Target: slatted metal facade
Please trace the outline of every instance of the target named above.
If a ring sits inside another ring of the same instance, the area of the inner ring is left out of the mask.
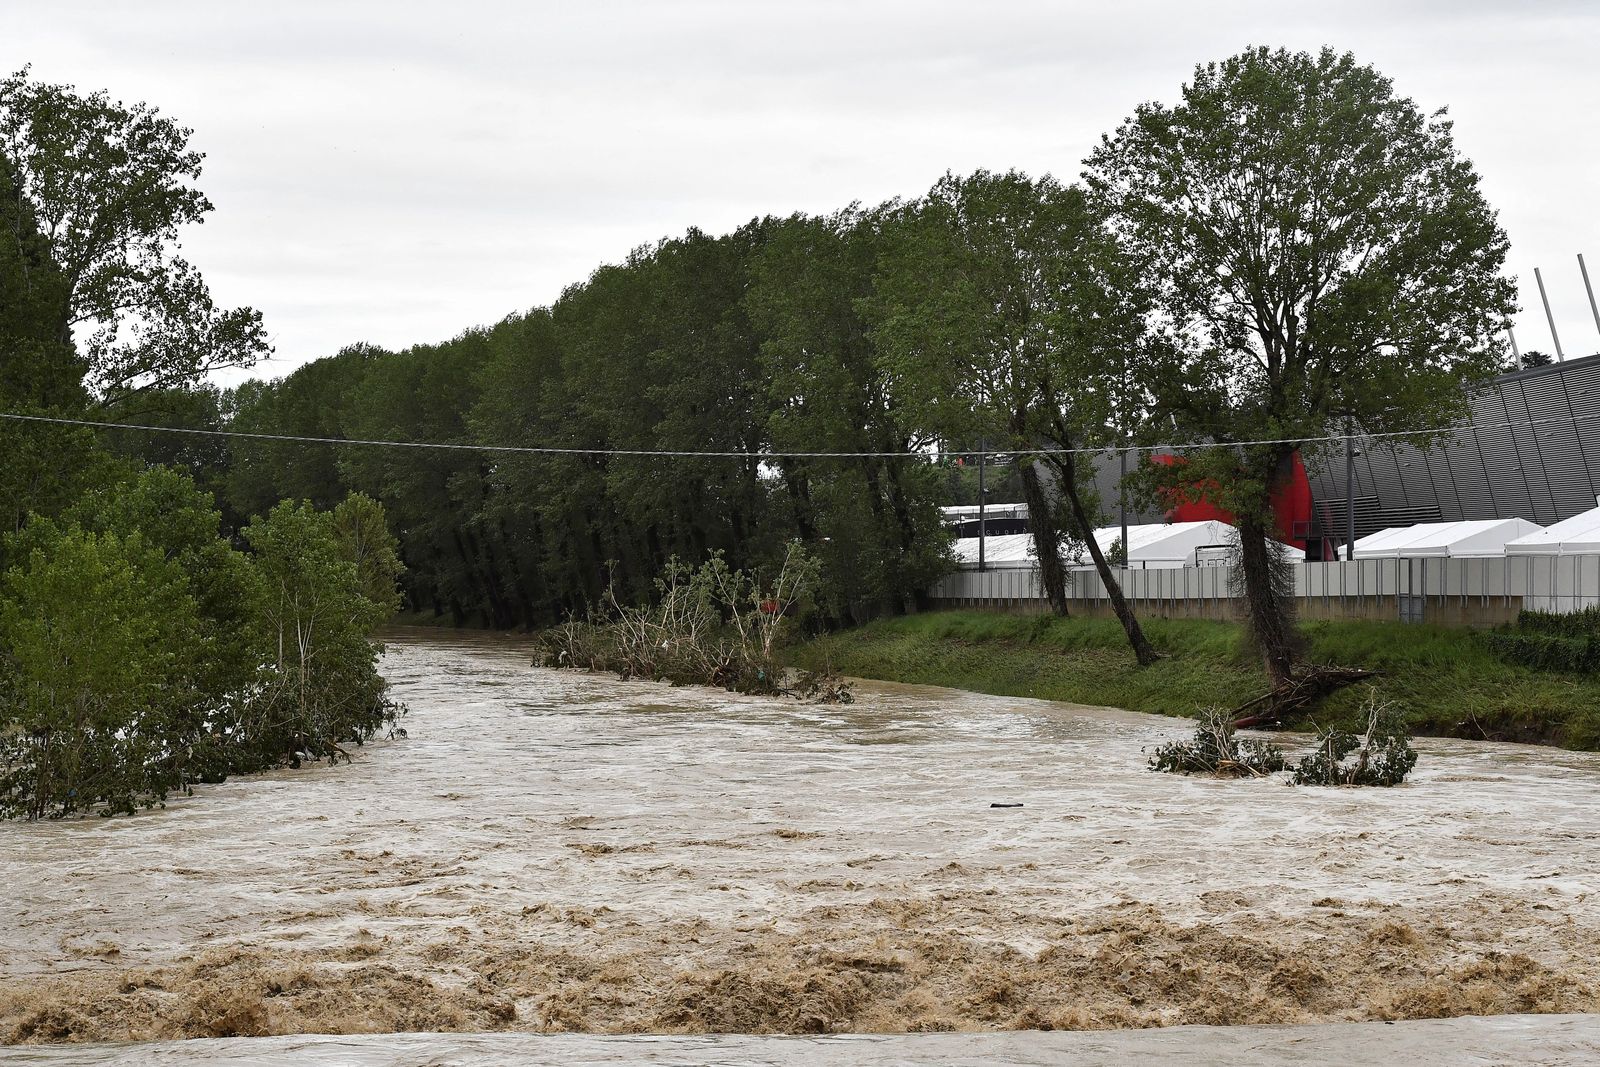
[[[1472,398],[1470,420],[1455,438],[1422,450],[1404,442],[1362,442],[1355,466],[1356,537],[1389,527],[1444,521],[1521,518],[1546,526],[1595,507],[1600,490],[1600,359],[1599,355],[1511,373],[1497,378]],[[1346,481],[1343,451],[1334,450],[1308,464],[1314,504],[1311,537],[1345,541]],[[1109,516],[1116,518],[1118,463],[1112,458],[1097,463],[1097,481]],[[1129,522],[1162,521],[1159,514],[1130,511]]]

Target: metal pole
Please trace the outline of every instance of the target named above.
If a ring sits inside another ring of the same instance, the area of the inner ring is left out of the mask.
[[[1597,305],[1596,300],[1587,271],[1583,253],[1578,253],[1577,257],[1594,319],[1598,330],[1600,330],[1600,305]]]
[[[1508,326],[1507,331],[1508,338],[1512,349],[1517,368],[1521,369],[1521,355],[1514,334],[1514,330]]]
[[[985,542],[986,533],[986,442],[980,436],[978,458],[978,488],[979,544],[978,563],[980,572],[986,570]]]
[[[1120,472],[1118,489],[1119,493],[1120,524],[1123,563],[1120,565],[1126,567],[1128,556],[1129,526],[1127,513],[1125,484],[1127,476],[1127,450],[1123,449],[1119,451]]]
[[[1351,420],[1347,417],[1345,442],[1346,448],[1346,527],[1347,539],[1346,560],[1354,560],[1355,526],[1354,475],[1355,470],[1352,428]]]
[[[1564,362],[1564,353],[1559,338],[1540,269],[1535,267],[1535,275],[1549,326],[1555,346],[1558,362]]]

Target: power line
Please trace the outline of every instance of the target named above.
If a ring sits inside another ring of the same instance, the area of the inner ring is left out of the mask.
[[[446,450],[512,454],[571,456],[612,456],[670,458],[727,458],[765,460],[821,458],[925,458],[930,454],[921,452],[723,451],[668,450],[508,445],[337,438],[108,422],[0,412],[0,419],[18,422],[291,443]],[[1441,428],[1290,438],[1143,444],[1130,443],[1096,447],[1068,448],[998,449],[989,454],[1020,456],[1112,454],[1123,451],[1145,452],[1184,451],[1291,444],[1296,445],[1341,443],[1351,441],[1441,436],[1470,430],[1474,432],[1534,426],[1552,422],[1576,424],[1580,420],[1595,419],[1596,415],[1574,413],[1570,415],[1486,424],[1470,422]]]

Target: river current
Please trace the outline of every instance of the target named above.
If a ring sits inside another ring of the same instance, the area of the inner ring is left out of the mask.
[[[1101,1036],[1107,1061],[1152,1054],[1161,1040],[1232,1042],[1231,1062],[1246,1063],[1252,1034],[1295,1034],[1309,1052],[1356,1048],[1373,1029],[1305,1025],[1474,1015],[1519,1017],[1382,1027],[1390,1048],[1417,1033],[1418,1049],[1515,1047],[1600,1055],[1600,1031],[1580,1014],[1600,1010],[1600,756],[1524,746],[1427,739],[1413,779],[1396,790],[1295,789],[1275,779],[1224,781],[1151,774],[1145,750],[1189,732],[1179,719],[864,681],[852,706],[818,706],[530,667],[524,647],[491,637],[413,632],[392,636],[384,662],[408,735],[369,743],[350,764],[237,778],[133,817],[0,826],[0,1042],[228,1040],[139,1046],[152,1062],[196,1062],[245,1038],[264,1062],[479,1062],[545,1034],[929,1034],[927,1038],[818,1037],[847,1062],[889,1062],[917,1047],[955,1063],[1006,1047],[1019,1063],[1093,1036],[977,1032],[1229,1025],[1234,1028]],[[738,1062],[802,1062],[792,1038],[568,1037],[558,1058],[589,1063],[678,1055]],[[16,1062],[116,1062],[119,1048],[0,1050]],[[314,1040],[293,1034],[405,1035]]]

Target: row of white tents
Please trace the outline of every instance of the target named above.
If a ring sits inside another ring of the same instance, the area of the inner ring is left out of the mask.
[[[1545,528],[1522,519],[1465,521],[1421,524],[1387,529],[1355,541],[1355,558],[1420,557],[1495,558],[1508,556],[1600,554],[1600,506]]]
[[[1215,520],[1161,524],[1133,524],[1128,527],[1127,564],[1132,569],[1168,569],[1194,566],[1205,557],[1205,549],[1222,549],[1228,545],[1232,530],[1227,524]],[[1032,534],[988,535],[983,544],[984,563],[989,567],[999,569],[1032,567],[1033,563]],[[964,566],[976,566],[979,560],[979,538],[966,536],[955,541],[955,555]],[[1095,532],[1096,543],[1109,556],[1123,532],[1120,526],[1099,528]],[[1080,559],[1068,561],[1069,565],[1088,566],[1090,561],[1085,551]]]
[[[1386,529],[1355,541],[1354,558],[1440,557],[1475,558],[1545,555],[1600,555],[1600,510],[1600,506],[1545,528],[1519,518],[1431,523]],[[1219,551],[1226,548],[1234,531],[1225,523],[1214,521],[1129,525],[1126,564],[1133,569],[1162,569],[1191,567],[1215,561]],[[1007,534],[984,538],[983,561],[992,568],[1032,567],[1031,534]],[[963,565],[976,566],[979,559],[979,538],[969,537],[957,539],[954,552]],[[1095,540],[1108,556],[1122,533],[1120,526],[1096,529]],[[1086,557],[1070,563],[1088,565]]]

